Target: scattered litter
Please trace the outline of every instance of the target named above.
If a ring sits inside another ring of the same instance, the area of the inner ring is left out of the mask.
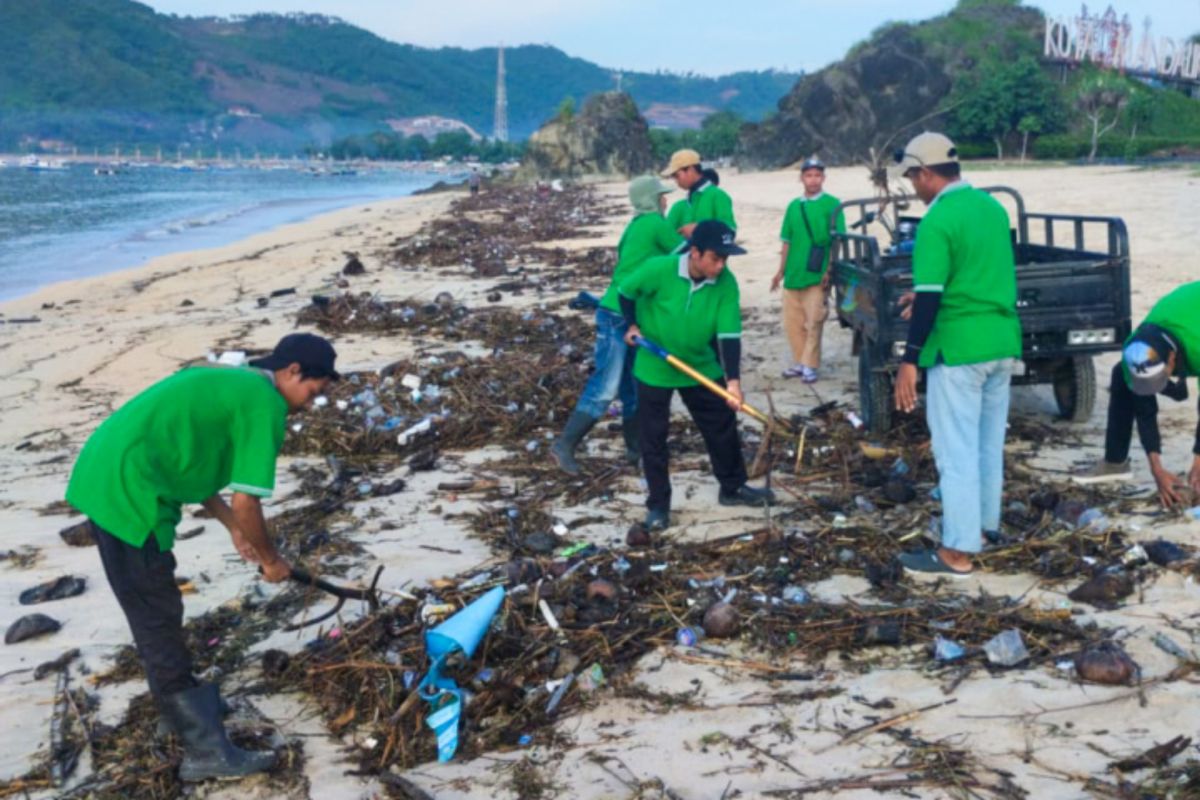
[[[62,627],[61,623],[43,614],[37,613],[21,617],[8,627],[5,636],[5,644],[13,644],[37,637],[57,632]]]
[[[984,646],[984,650],[990,663],[1000,666],[1010,667],[1015,666],[1028,659],[1030,655],[1023,641],[1020,630],[1015,629],[1008,629],[989,640]]]

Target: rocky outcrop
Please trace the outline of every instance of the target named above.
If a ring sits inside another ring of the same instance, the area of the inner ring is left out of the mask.
[[[1043,18],[1038,10],[1012,5],[984,4],[960,7],[949,14],[917,25],[897,23],[877,31],[868,41],[853,48],[843,60],[800,80],[780,102],[777,115],[761,123],[744,126],[740,141],[740,161],[753,166],[780,167],[817,152],[827,162],[847,164],[869,161],[871,148],[882,156],[922,130],[943,128],[945,120],[936,113],[954,85],[956,77],[973,69],[983,55],[995,55],[1030,47],[1040,34]]]
[[[647,124],[630,95],[620,92],[607,92],[589,97],[580,112],[572,114],[560,114],[541,128],[529,139],[519,175],[526,178],[580,177],[586,175],[618,175],[631,176],[653,170],[654,165]]]

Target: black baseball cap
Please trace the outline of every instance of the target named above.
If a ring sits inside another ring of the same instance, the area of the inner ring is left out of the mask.
[[[810,169],[817,169],[823,172],[826,170],[826,166],[817,155],[814,154],[805,160],[800,167],[801,173]]]
[[[305,372],[314,377],[326,377],[337,380],[341,377],[335,368],[336,352],[330,342],[324,338],[310,333],[294,333],[285,336],[280,340],[270,354],[248,362],[252,366],[269,370],[283,369],[294,363],[298,363]]]
[[[723,256],[746,254],[746,250],[735,243],[736,232],[726,224],[717,220],[705,220],[700,222],[694,227],[688,245],[703,251],[712,251]]]

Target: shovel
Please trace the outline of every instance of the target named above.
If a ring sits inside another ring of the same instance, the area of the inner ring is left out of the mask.
[[[665,361],[678,370],[695,380],[706,389],[727,401],[736,401],[735,397],[724,388],[660,346],[638,335],[634,340],[637,345]],[[800,432],[791,422],[777,416],[771,417],[742,400],[740,410],[768,427],[774,426],[793,436],[799,436]]]

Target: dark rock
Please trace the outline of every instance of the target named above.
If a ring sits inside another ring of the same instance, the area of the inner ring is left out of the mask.
[[[539,531],[526,536],[523,542],[523,546],[527,549],[535,553],[542,554],[548,554],[552,552],[558,544],[557,538],[551,533]]]
[[[486,297],[487,301],[493,303],[499,302],[502,298],[502,294],[497,291],[493,291],[495,292],[488,293]]]
[[[269,678],[280,678],[285,674],[290,665],[290,658],[289,654],[281,650],[275,649],[271,649],[264,652],[262,658],[262,670],[264,675]]]
[[[628,530],[626,538],[626,543],[632,547],[644,547],[651,544],[652,538],[650,533],[641,521],[634,523]]]
[[[1074,659],[1075,668],[1081,679],[1094,683],[1110,685],[1132,685],[1140,673],[1140,668],[1118,643],[1110,641],[1104,641],[1086,646]]]
[[[60,530],[59,534],[65,543],[73,547],[91,547],[97,544],[92,534],[89,520],[84,521]]]
[[[185,299],[180,303],[180,307],[191,307],[195,305],[194,302],[189,299]]]
[[[86,578],[79,576],[63,576],[54,580],[46,582],[21,592],[19,599],[20,604],[29,605],[77,596],[83,593],[86,588]]]
[[[56,632],[61,628],[61,623],[43,614],[35,613],[20,618],[7,629],[5,637],[6,644],[13,644],[44,635]]]
[[[879,620],[872,620],[861,625],[858,632],[858,637],[860,642],[867,645],[899,645],[902,640],[902,629],[899,623],[893,621]]]
[[[1164,540],[1158,540],[1142,545],[1150,561],[1160,566],[1166,566],[1172,563],[1189,559],[1189,554],[1185,549],[1176,543]]]
[[[256,299],[257,307],[262,308],[267,307],[269,303],[269,299],[265,296],[261,296]]]
[[[560,115],[547,123],[530,137],[518,176],[526,178],[553,178],[600,174],[632,176],[652,171],[655,165],[648,126],[631,97],[627,93],[611,91],[593,95],[587,99],[579,113],[569,116]]]
[[[890,501],[897,504],[905,504],[912,501],[916,496],[916,491],[911,481],[901,478],[892,478],[885,483],[883,489],[884,496]]]
[[[366,270],[364,266],[358,258],[356,254],[349,254],[349,258],[343,268],[342,273],[347,276],[356,276],[365,274]]]
[[[1069,593],[1068,597],[1073,601],[1087,603],[1101,609],[1112,609],[1118,605],[1118,601],[1132,594],[1134,588],[1132,579],[1124,573],[1114,573],[1104,572],[1090,579]]]
[[[703,618],[703,625],[706,635],[715,638],[729,638],[737,635],[740,628],[740,616],[735,608],[726,602],[718,602],[709,607]]]
[[[542,569],[536,560],[528,558],[518,558],[507,563],[504,568],[506,581],[509,586],[514,586],[526,583],[532,583],[542,577],[543,573]]]

